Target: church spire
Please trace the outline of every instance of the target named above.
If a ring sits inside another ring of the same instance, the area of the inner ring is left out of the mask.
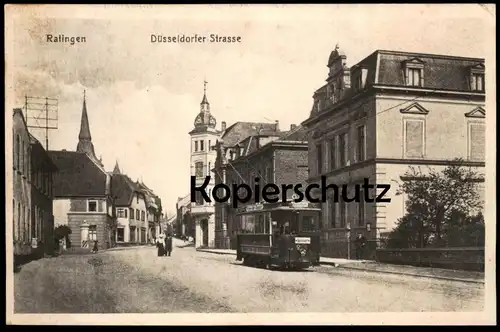
[[[118,161],[116,161],[115,166],[113,172],[114,175],[121,174],[121,171],[118,164]]]
[[[206,96],[207,85],[208,83],[205,78],[204,83],[204,91],[203,98],[201,104],[201,111],[209,111],[210,109],[210,105]]]
[[[93,160],[102,165],[102,163],[96,158],[93,143],[92,145],[90,130],[88,117],[86,105],[86,101],[85,90],[84,91],[84,95],[82,113],[79,137],[79,141],[77,145],[77,152],[87,153]]]
[[[86,101],[85,90],[84,91],[83,107],[82,112],[81,123],[79,137],[80,140],[85,139],[91,140],[91,136],[90,131],[88,117],[86,105]]]

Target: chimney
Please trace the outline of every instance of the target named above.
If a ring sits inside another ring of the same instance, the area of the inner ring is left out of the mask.
[[[296,124],[291,124],[290,126],[290,130],[294,130],[296,128]]]
[[[221,131],[225,131],[226,129],[226,123],[224,120],[221,124]]]
[[[279,120],[276,120],[275,123],[275,131],[278,132],[279,130]]]

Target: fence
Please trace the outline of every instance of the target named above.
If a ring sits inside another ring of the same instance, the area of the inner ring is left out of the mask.
[[[484,271],[484,247],[451,247],[449,248],[420,248],[398,249],[376,249],[376,260],[380,262],[394,264],[400,264],[417,266],[436,267],[461,270]]]

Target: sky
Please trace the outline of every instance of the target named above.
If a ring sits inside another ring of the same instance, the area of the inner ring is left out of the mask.
[[[84,6],[74,5],[9,7],[6,14],[8,19],[6,52],[7,108],[22,107],[25,95],[49,97],[58,99],[57,129],[51,130],[49,136],[49,150],[75,150],[77,146],[84,89],[93,143],[97,156],[101,156],[106,169],[111,171],[117,160],[121,169],[133,179],[141,179],[161,197],[168,216],[174,215],[177,198],[189,194],[190,166],[190,142],[188,134],[199,111],[203,92],[203,81],[207,80],[207,96],[219,129],[221,121],[226,121],[228,126],[237,121],[272,122],[277,119],[284,131],[292,124],[298,124],[309,116],[314,91],[323,85],[327,76],[326,64],[330,53],[337,45],[346,53],[348,66],[354,65],[377,49],[454,55],[485,58],[494,22],[494,8],[477,5],[359,5],[242,5],[134,6],[130,5]],[[242,36],[240,44],[183,44],[151,43],[151,34],[167,36],[179,34]],[[48,43],[45,35],[86,36],[86,43],[71,45]],[[33,129],[34,136],[45,142],[44,133]]]

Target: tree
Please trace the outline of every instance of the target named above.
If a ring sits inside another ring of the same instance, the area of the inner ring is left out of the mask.
[[[55,239],[59,242],[61,239],[65,239],[66,241],[67,247],[70,247],[71,245],[70,241],[69,236],[72,232],[70,228],[66,225],[60,225],[56,227],[54,231],[54,235]]]
[[[389,237],[388,246],[393,247],[425,247],[430,245],[439,247],[452,244],[464,243],[465,229],[474,230],[476,238],[480,234],[481,224],[484,229],[484,217],[481,222],[481,216],[468,217],[482,207],[478,190],[478,180],[482,178],[476,171],[469,167],[465,167],[462,160],[458,158],[454,164],[447,167],[441,172],[431,168],[424,174],[420,168],[410,167],[404,176],[396,195],[406,194],[406,213],[404,217],[398,220],[398,225]],[[457,240],[458,233],[463,240]]]

